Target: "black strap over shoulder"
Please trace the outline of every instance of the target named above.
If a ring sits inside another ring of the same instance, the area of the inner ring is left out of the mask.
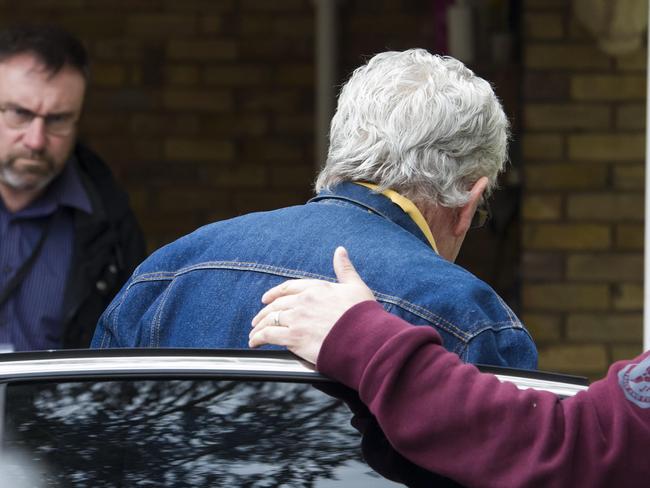
[[[42,249],[44,243],[50,232],[55,215],[52,215],[48,220],[37,243],[28,259],[22,264],[15,274],[7,284],[4,289],[0,291],[0,307],[2,307],[7,300],[25,278],[27,274],[34,264]]]

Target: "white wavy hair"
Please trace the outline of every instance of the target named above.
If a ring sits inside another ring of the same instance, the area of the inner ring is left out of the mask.
[[[505,167],[509,134],[508,120],[490,84],[453,58],[433,55],[422,49],[413,49],[402,52],[385,52],[376,55],[365,65],[356,69],[341,91],[330,129],[330,143],[326,165],[318,176],[315,186],[318,192],[344,181],[364,181],[379,184],[379,192],[390,188],[415,201],[431,201],[446,207],[461,207],[468,201],[470,188],[482,175],[489,178],[486,196],[494,189],[498,175]]]

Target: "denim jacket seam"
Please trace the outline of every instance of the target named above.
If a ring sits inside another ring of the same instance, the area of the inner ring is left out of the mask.
[[[158,272],[144,274],[135,279],[133,283],[166,280],[172,281],[181,276],[196,271],[214,269],[225,269],[241,271],[252,271],[278,275],[290,278],[301,278],[305,277],[323,280],[335,283],[335,279],[321,274],[289,268],[251,262],[227,261],[206,261],[174,271]]]
[[[471,339],[466,342],[458,342],[458,345],[455,347],[453,352],[457,355],[465,362],[467,361],[467,357],[466,357],[469,350],[469,347]]]
[[[500,331],[509,329],[514,330],[525,330],[518,320],[496,321],[489,321],[489,324],[484,326],[477,330],[465,331],[459,328],[447,320],[422,307],[399,298],[381,293],[374,292],[378,300],[395,305],[416,315],[457,338],[462,343],[466,344],[473,340],[476,336],[487,330]]]
[[[347,209],[351,209],[364,210],[368,213],[378,217],[398,227],[402,231],[407,233],[410,237],[414,237],[420,243],[424,243],[426,250],[431,250],[430,244],[425,239],[423,233],[421,238],[416,234],[396,221],[388,215],[373,207],[353,199],[346,197],[331,197],[327,199],[319,200],[313,203],[321,203],[329,205],[335,205]],[[359,206],[354,204],[359,203]]]
[[[252,271],[282,276],[288,278],[307,278],[319,279],[331,282],[336,282],[333,278],[315,273],[270,265],[251,262],[221,261],[207,261],[182,268],[176,271],[154,272],[141,275],[134,280],[131,285],[148,281],[171,280],[194,271],[213,269],[226,269],[244,271]],[[461,329],[452,323],[424,308],[395,296],[385,294],[372,290],[379,301],[384,301],[400,307],[424,319],[464,342],[468,341],[471,335]],[[166,295],[170,287],[165,290]]]
[[[109,335],[109,328],[107,324],[103,329],[99,346],[100,349],[108,348],[107,342],[111,342],[107,340],[107,336]],[[108,316],[106,311],[104,314],[106,316],[106,320],[108,323]],[[109,306],[110,308],[110,303]]]
[[[199,263],[173,271],[161,271],[145,273],[137,277],[129,284],[127,291],[136,284],[154,281],[174,281],[174,279],[194,271],[214,269],[226,269],[258,272],[291,278],[310,278],[324,280],[330,282],[336,282],[333,278],[316,273],[289,268],[251,262],[223,261],[208,261]],[[392,304],[416,315],[457,338],[462,343],[466,344],[479,334],[488,329],[493,329],[500,324],[504,324],[502,328],[524,329],[519,321],[513,318],[512,314],[506,306],[506,312],[510,320],[502,322],[494,322],[489,325],[478,330],[469,332],[463,330],[451,322],[423,307],[398,297],[379,292],[373,291],[378,301]],[[152,333],[152,340],[159,339],[160,322],[162,311],[172,285],[165,290],[159,307],[155,315]],[[126,298],[126,292],[122,298],[121,303]]]
[[[133,286],[142,282],[159,281],[170,281],[176,276],[176,272],[170,271],[158,271],[145,273],[134,277],[132,281],[127,288],[127,291]]]
[[[121,302],[125,300],[127,294],[131,287],[139,283],[148,283],[154,281],[171,281],[162,294],[160,303],[157,308],[153,318],[152,325],[149,335],[149,347],[156,347],[160,340],[161,320],[166,301],[174,284],[174,280],[179,277],[194,271],[209,269],[227,269],[245,271],[253,271],[260,272],[282,276],[289,278],[301,278],[306,277],[334,282],[333,278],[314,273],[300,271],[288,268],[249,262],[215,261],[203,262],[174,271],[168,271],[145,273],[135,278],[129,286],[122,298]]]
[[[513,326],[509,325],[496,330],[501,331],[508,330],[512,333],[523,333],[533,344],[534,342],[528,331],[522,326]],[[465,352],[468,352],[473,343],[478,337],[481,334],[487,331],[495,331],[493,327],[488,326],[474,332],[470,338],[465,345]],[[498,322],[494,324],[510,324],[505,322]],[[461,354],[457,354],[462,357]]]
[[[468,343],[484,332],[489,331],[498,332],[507,331],[528,332],[520,325],[513,325],[510,321],[506,322],[500,321],[498,322],[493,322],[488,325],[482,327],[478,329],[472,331],[469,338]]]
[[[337,204],[341,206],[352,207],[357,206],[361,208],[381,216],[387,219],[392,221],[392,219],[383,212],[374,206],[369,203],[360,200],[345,196],[336,195],[336,196],[326,197],[318,202],[324,203],[328,203]]]
[[[460,341],[467,342],[472,336],[447,320],[420,306],[397,297],[373,291],[378,301],[383,301],[395,305],[416,315],[457,338]]]
[[[110,337],[109,333],[108,328],[106,328],[103,333],[101,339],[99,348],[102,349],[110,348]]]
[[[118,295],[108,306],[103,314],[110,319],[107,321],[111,322],[110,317],[112,317],[115,312],[119,310],[126,299],[128,291],[130,287],[133,282],[131,282],[127,287],[124,292],[121,296]]]
[[[513,327],[519,328],[523,328],[523,325],[519,320],[514,313],[498,294],[495,294],[495,296],[510,319],[510,321],[513,325]]]
[[[389,213],[385,212],[369,203],[346,196],[336,195],[328,195],[315,201],[314,203],[320,203],[334,205],[344,208],[354,208],[356,207],[369,213],[377,216],[399,227],[419,240],[425,239],[424,234],[423,233],[421,238],[411,230],[405,227],[396,221],[396,216],[392,217]],[[427,241],[426,243],[428,249],[430,247]],[[400,208],[400,212],[405,213]]]
[[[149,347],[157,347],[160,342],[160,336],[161,318],[163,314],[163,310],[166,304],[166,301],[174,284],[173,279],[163,292],[161,296],[160,303],[157,308],[152,320],[152,326],[149,332]]]
[[[116,324],[114,324],[114,317],[119,315],[121,307],[127,298],[128,291],[133,283],[133,280],[127,287],[124,293],[112,302],[109,305],[104,313],[106,317],[106,323],[105,330],[102,335],[102,339],[100,344],[100,348],[109,348],[111,342],[109,332],[114,336],[119,344],[119,339],[118,328]],[[108,337],[107,344],[105,347],[105,338]]]

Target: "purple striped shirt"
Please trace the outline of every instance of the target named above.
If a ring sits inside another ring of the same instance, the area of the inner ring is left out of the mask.
[[[68,271],[72,257],[74,234],[73,210],[78,209],[91,214],[92,210],[90,201],[81,181],[75,165],[71,159],[60,174],[48,187],[44,193],[26,208],[14,213],[9,212],[0,197],[0,289],[4,289],[8,282],[24,262],[28,259],[42,234],[49,219],[54,219],[38,258],[23,281],[4,304],[0,306],[0,344],[10,344],[15,351],[52,349],[61,347],[63,335],[62,324],[62,307]]]

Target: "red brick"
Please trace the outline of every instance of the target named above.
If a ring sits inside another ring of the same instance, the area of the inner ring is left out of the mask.
[[[218,165],[220,166],[211,165],[200,172],[200,176],[204,181],[208,181],[216,187],[220,187],[232,189],[264,188],[268,186],[268,168],[262,164],[243,164],[238,163],[230,165]]]
[[[50,9],[65,10],[82,10],[85,6],[85,0],[31,0],[27,4],[23,5],[33,11]],[[14,5],[14,7],[20,7],[20,5]]]
[[[587,134],[573,135],[569,137],[569,154],[570,158],[578,160],[605,161],[643,161],[645,154],[645,139],[644,135],[638,134],[616,134],[604,133],[596,134]]]
[[[190,1],[168,0],[164,0],[163,4],[165,10],[172,11],[180,11],[202,13],[213,13],[230,12],[235,9],[235,5],[239,5],[239,0],[194,0]]]
[[[571,190],[602,189],[607,185],[608,177],[607,166],[600,164],[578,164],[562,163],[560,164],[539,164],[535,165],[531,164],[525,166],[525,184],[528,189],[535,190]]]
[[[135,159],[147,161],[161,161],[163,158],[163,148],[158,139],[139,139],[132,142]]]
[[[580,70],[607,69],[610,64],[609,57],[591,44],[571,44],[567,43],[555,44],[536,44],[530,43],[525,46],[524,62],[527,69],[554,70],[561,69]]]
[[[163,96],[164,107],[171,110],[211,112],[220,112],[228,110],[232,108],[233,102],[232,96],[229,92],[223,91],[208,91],[186,90],[167,90]]]
[[[226,200],[222,194],[209,187],[202,187],[198,185],[193,185],[190,187],[183,187],[177,186],[164,188],[165,190],[154,195],[154,206],[166,215],[173,214],[182,216],[194,213],[199,209],[208,209],[215,206],[220,206],[225,204]]]
[[[531,133],[523,134],[522,141],[522,149],[523,157],[527,160],[552,160],[561,159],[564,154],[564,137],[559,134],[550,134],[546,133],[542,134]]]
[[[616,107],[616,127],[625,130],[636,130],[640,131],[645,129],[646,121],[646,117],[645,104],[627,104]]]
[[[161,96],[159,92],[155,90],[145,90],[138,88],[124,88],[119,90],[103,89],[98,88],[90,91],[86,100],[85,106],[85,110],[90,112],[98,110],[109,110],[113,112],[118,112],[122,111],[129,112],[139,110],[155,110],[161,107]]]
[[[124,161],[131,161],[135,160],[133,144],[128,138],[122,137],[114,133],[104,135],[102,134],[90,134],[84,138],[84,143],[93,149],[94,152],[101,155],[103,159],[111,162],[111,169],[119,171],[119,162]]]
[[[274,36],[298,38],[304,41],[309,40],[313,42],[313,38],[315,34],[314,22],[315,22],[313,12],[309,12],[303,15],[284,15],[273,20],[272,25],[272,32]]]
[[[225,141],[206,140],[184,139],[169,139],[164,142],[165,157],[170,160],[183,161],[187,160],[202,161],[222,161],[233,160],[235,153],[232,143]]]
[[[310,135],[314,133],[314,114],[289,115],[279,114],[274,118],[273,125],[272,123],[274,133],[285,135]]]
[[[303,151],[299,144],[292,141],[281,141],[273,139],[262,139],[258,140],[248,140],[243,149],[243,158],[247,161],[281,161],[285,163],[298,162],[303,162]]]
[[[238,45],[238,50],[242,59],[249,59],[261,62],[284,62],[288,58],[292,58],[298,60],[309,60],[313,59],[314,46],[312,42],[297,42],[292,38],[276,38],[268,37],[261,43],[258,38],[245,38],[240,41]]]
[[[609,227],[605,225],[585,224],[533,224],[529,223],[524,226],[522,234],[522,241],[525,248],[533,250],[600,250],[609,249],[611,242],[610,231]]]
[[[644,100],[646,93],[646,81],[645,76],[625,75],[618,74],[608,75],[593,75],[584,75],[574,76],[571,81],[571,96],[577,100],[614,101],[621,101]]]
[[[614,308],[617,310],[640,311],[643,309],[643,287],[641,284],[631,283],[626,283],[622,284],[614,285],[612,295]]]
[[[275,82],[282,86],[299,86],[312,87],[314,83],[315,67],[311,64],[297,64],[289,66],[278,66],[275,75]]]
[[[527,250],[523,252],[521,260],[521,271],[523,278],[527,281],[559,281],[564,279],[564,256],[559,253],[554,253],[532,252]]]
[[[310,192],[305,191],[303,195],[293,190],[281,190],[273,191],[273,190],[249,192],[239,192],[235,195],[234,202],[234,207],[237,213],[247,213],[257,211],[265,211],[290,206],[304,204],[310,196]]]
[[[266,0],[240,0],[241,8],[245,11],[249,10],[253,11],[276,12],[282,12],[289,11],[293,12],[305,8],[305,2],[302,0],[284,0],[279,2],[275,2]]]
[[[640,253],[624,254],[585,254],[569,255],[567,263],[567,276],[569,280],[582,280],[603,282],[636,281],[642,281],[643,277],[643,257]]]
[[[222,32],[222,17],[215,15],[205,15],[200,18],[200,28],[201,32],[205,34],[214,35],[218,34]]]
[[[524,306],[526,310],[565,311],[586,311],[590,310],[597,311],[609,309],[610,297],[609,286],[602,284],[547,283],[545,284],[524,284],[522,293]]]
[[[523,95],[526,100],[568,101],[570,92],[569,74],[560,72],[535,71],[523,72],[524,82]]]
[[[119,86],[124,84],[126,80],[126,69],[123,64],[113,63],[93,63],[92,68],[92,84],[99,86]]]
[[[642,314],[571,314],[567,319],[567,339],[573,341],[578,341],[591,342],[595,341],[610,342],[633,342],[641,339],[643,327]]]
[[[125,123],[126,116],[122,114],[113,112],[109,113],[101,111],[86,111],[81,120],[81,140],[86,139],[87,134],[102,135],[118,135],[127,133],[128,126]]]
[[[525,220],[558,220],[562,215],[562,196],[555,194],[531,194],[530,192],[524,195],[522,210],[522,215]],[[528,187],[531,188],[529,183]]]
[[[271,79],[270,68],[254,64],[225,65],[214,65],[205,67],[203,71],[203,79],[206,84],[211,85],[236,87],[254,85],[267,85]]]
[[[561,13],[550,13],[530,12],[524,15],[524,35],[526,39],[541,40],[547,40],[560,39],[564,37],[565,30],[564,19]]]
[[[92,60],[103,59],[114,59],[120,62],[127,60],[140,60],[143,56],[143,46],[141,42],[133,39],[125,39],[107,38],[105,39],[98,39],[91,43],[89,48]]]
[[[600,129],[609,127],[610,123],[611,115],[609,107],[605,105],[565,104],[546,104],[529,104],[525,107],[524,114],[524,120],[525,126],[529,129]]]
[[[151,10],[155,11],[159,10],[159,6],[152,6],[151,0],[85,0],[85,10],[95,12],[107,11],[112,13],[117,12],[123,13],[129,11],[147,11]],[[53,3],[59,4],[58,0],[49,0]],[[25,2],[31,4],[34,2]]]
[[[389,16],[380,14],[376,15],[366,15],[353,17],[350,21],[350,29],[357,34],[364,35],[383,34],[396,31],[407,32],[420,22],[416,15],[408,15],[397,13]]]
[[[582,345],[559,345],[543,347],[539,349],[539,368],[543,370],[547,370],[566,373],[583,375],[592,373],[598,376],[604,372],[608,366],[608,357],[604,346],[597,344],[586,344]]]
[[[202,132],[207,135],[211,134],[217,136],[225,137],[254,136],[260,136],[268,133],[269,129],[268,117],[263,114],[256,113],[252,114],[239,113],[226,115],[216,115],[212,116],[208,115],[202,116]]]
[[[286,165],[276,166],[275,164],[271,170],[271,185],[278,188],[283,187],[296,187],[308,190],[312,187],[315,177],[316,170],[314,166],[309,164],[302,164],[300,165]]]
[[[129,129],[133,134],[140,135],[190,135],[197,134],[199,130],[199,117],[194,114],[189,114],[183,115],[173,114],[158,115],[146,113],[135,113],[130,117]]]
[[[559,341],[562,336],[562,318],[557,314],[526,313],[521,317],[527,329],[531,334],[536,344],[543,342],[550,342]]]
[[[167,39],[172,32],[175,37],[191,36],[196,33],[198,25],[197,18],[193,15],[181,15],[177,13],[162,13],[149,12],[145,13],[137,13],[131,14],[126,17],[126,33],[130,36],[137,37]]]
[[[617,68],[623,71],[632,71],[645,72],[647,64],[647,47],[642,49],[638,49],[628,54],[616,58]]]
[[[592,33],[588,31],[582,21],[573,16],[572,15],[569,21],[568,32],[568,39],[573,41],[592,42],[594,41],[594,37]]]
[[[638,338],[633,345],[614,345],[611,349],[611,361],[614,362],[622,360],[628,360],[634,358],[639,355],[643,352],[642,339]]]
[[[200,181],[199,169],[201,163],[189,163],[186,161],[175,161],[158,159],[157,161],[143,161],[136,166],[129,166],[126,175],[131,181],[142,184],[142,181],[146,183],[145,188],[153,194],[157,192],[161,188],[171,185],[188,186],[195,184]],[[165,166],[160,166],[162,162]],[[161,143],[158,147],[162,147]]]
[[[615,240],[617,249],[633,250],[642,251],[644,244],[644,224],[620,224],[616,226],[616,238]]]
[[[304,98],[298,90],[258,90],[248,95],[240,102],[243,110],[250,111],[270,111],[285,114],[300,112],[304,109]]]
[[[183,40],[173,39],[168,42],[167,53],[170,59],[177,60],[202,60],[206,61],[213,60],[231,60],[236,58],[238,53],[237,45],[234,41],[228,40]]]
[[[623,220],[636,221],[643,221],[644,217],[644,196],[640,193],[596,193],[594,194],[575,194],[568,197],[567,213],[570,219],[600,221],[619,221]]]
[[[115,11],[98,13],[85,12],[83,13],[77,13],[74,11],[68,11],[65,15],[61,16],[57,19],[57,25],[72,32],[77,36],[84,38],[114,38],[124,35],[124,27],[125,23],[123,15]]]
[[[613,168],[614,187],[618,189],[629,190],[643,190],[645,186],[645,165],[641,164],[636,165],[628,164],[624,164],[620,165],[615,165]]]
[[[171,85],[190,86],[198,84],[200,77],[199,67],[197,65],[179,64],[171,64],[164,66],[165,82]]]
[[[567,0],[523,0],[524,4],[524,10],[529,11],[548,10],[560,12],[564,12],[567,7]]]

